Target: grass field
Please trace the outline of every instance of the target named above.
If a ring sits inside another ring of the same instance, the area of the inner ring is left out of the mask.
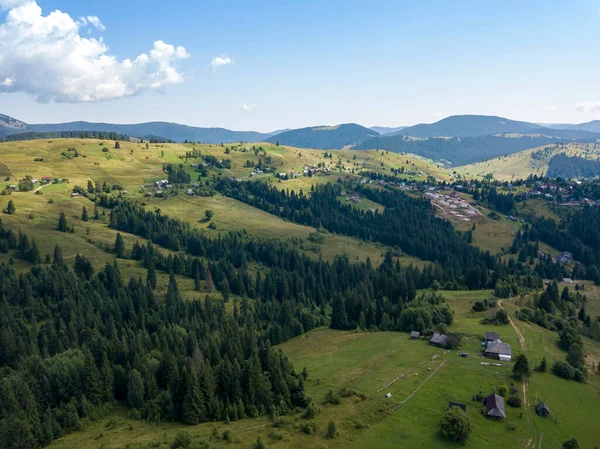
[[[520,351],[517,335],[510,325],[498,326],[481,324],[486,312],[475,314],[470,311],[473,302],[490,296],[491,290],[471,292],[440,291],[454,311],[455,320],[449,331],[464,334],[462,351],[469,353],[469,358],[458,357],[458,351],[447,351],[431,346],[424,340],[411,341],[406,333],[337,331],[326,328],[318,328],[281,345],[298,370],[307,367],[309,375],[305,386],[320,408],[316,418],[317,431],[310,436],[302,432],[300,427],[305,421],[298,414],[287,417],[280,428],[275,429],[267,418],[242,420],[230,424],[210,423],[189,427],[178,424],[151,425],[123,417],[120,426],[113,430],[105,428],[108,418],[87,425],[84,429],[55,442],[51,447],[58,449],[82,448],[107,449],[140,448],[150,442],[171,442],[179,430],[185,429],[215,448],[229,447],[246,448],[259,436],[272,448],[449,448],[458,446],[440,438],[439,423],[449,401],[463,402],[475,428],[465,448],[524,448],[533,431],[524,408],[506,408],[508,417],[504,422],[489,421],[481,413],[481,404],[470,400],[474,394],[487,394],[502,385],[511,386],[511,363],[502,363],[501,367],[481,365],[481,336],[487,330],[498,332],[503,341],[510,343],[515,357]],[[543,439],[541,447],[560,447],[561,442],[575,436],[584,447],[594,447],[598,436],[594,419],[600,412],[600,376],[591,373],[588,385],[560,379],[549,373],[536,373],[530,378],[529,397],[532,414],[536,399],[546,401],[553,412],[550,418],[533,417],[535,434]],[[543,355],[551,362],[565,357],[557,345],[557,334],[532,325],[516,321],[526,340],[525,354],[537,364]],[[340,405],[324,405],[323,401],[329,390],[338,391],[341,387],[357,391],[360,395],[342,399]],[[585,349],[589,361],[600,361],[600,344],[585,339]],[[323,434],[329,420],[336,423],[340,436],[328,441]],[[229,428],[235,437],[232,444],[212,435],[216,426],[218,435]],[[513,316],[519,306],[505,299],[504,306]]]
[[[466,178],[482,178],[488,175],[493,175],[494,179],[505,181],[513,181],[519,179],[526,179],[530,174],[540,176],[545,175],[548,170],[550,159],[557,154],[565,154],[568,156],[577,156],[595,161],[600,155],[594,145],[584,144],[571,144],[564,147],[553,148],[543,159],[533,159],[531,154],[546,147],[541,147],[523,151],[506,156],[475,163],[455,168],[456,173]]]
[[[0,191],[7,185],[14,184],[28,175],[38,180],[45,176],[63,178],[65,182],[44,186],[38,196],[26,191],[0,197],[0,208],[5,208],[9,198],[15,202],[17,209],[15,216],[5,218],[6,226],[19,228],[34,236],[37,230],[53,231],[60,212],[64,211],[75,226],[75,234],[67,236],[54,232],[69,261],[78,252],[88,254],[97,267],[112,259],[105,249],[114,242],[115,233],[102,224],[95,222],[84,223],[79,220],[82,205],[86,204],[89,214],[94,206],[84,198],[71,198],[69,194],[75,185],[86,186],[89,179],[99,183],[106,182],[123,186],[128,192],[127,197],[143,200],[151,207],[155,207],[205,229],[209,224],[203,221],[205,211],[209,209],[216,213],[213,220],[217,227],[216,233],[242,229],[260,237],[287,239],[291,238],[306,239],[315,228],[294,224],[235,200],[219,195],[212,197],[189,197],[181,193],[175,196],[169,195],[166,199],[144,198],[140,186],[164,178],[163,163],[183,163],[179,157],[194,148],[212,156],[231,158],[232,170],[225,170],[222,175],[243,177],[249,179],[252,168],[245,167],[247,161],[257,162],[260,156],[266,155],[271,158],[271,165],[279,171],[301,171],[305,165],[330,164],[335,167],[337,160],[324,157],[325,152],[262,144],[234,147],[225,155],[225,148],[217,145],[152,144],[148,145],[122,141],[120,149],[114,149],[114,142],[80,139],[55,139],[57,140],[14,142],[0,144],[5,172],[10,177],[0,182]],[[378,264],[387,250],[383,245],[366,242],[340,235],[327,235],[318,252],[306,251],[310,256],[332,260],[337,254],[346,254],[353,260],[365,260],[368,256],[374,264]],[[311,185],[321,182],[331,182],[344,172],[335,172],[330,176],[306,177],[279,182],[271,175],[261,175],[262,179],[273,182],[277,187],[310,190]],[[355,163],[366,164],[377,156],[364,152],[344,152]],[[387,160],[382,169],[401,164],[398,154],[380,155]],[[43,254],[52,252],[55,242],[47,240],[39,243]],[[423,264],[419,259],[402,256],[402,263]],[[184,165],[194,180],[198,176],[189,165],[193,160]],[[77,150],[79,157],[68,158],[69,149]],[[366,203],[359,205],[383,209],[379,205]],[[263,148],[257,157],[252,148]],[[125,240],[131,245],[135,238],[131,237]],[[346,173],[351,173],[351,168],[344,169]],[[426,161],[420,160],[419,164],[426,165]],[[30,212],[35,216],[28,220]]]

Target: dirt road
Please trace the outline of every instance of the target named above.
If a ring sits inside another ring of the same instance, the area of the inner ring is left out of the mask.
[[[534,448],[537,440],[537,429],[534,422],[529,399],[529,389],[528,378],[524,377],[523,380],[523,389],[524,407],[526,411],[531,430],[532,435],[525,445],[524,449]],[[524,336],[507,311],[509,321],[516,333],[522,350],[526,350],[526,344]],[[506,311],[502,304],[502,300],[498,300],[498,306]]]

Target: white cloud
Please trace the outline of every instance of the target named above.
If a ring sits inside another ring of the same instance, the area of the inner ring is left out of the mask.
[[[224,54],[220,56],[214,57],[209,65],[212,70],[214,71],[218,68],[222,66],[229,65],[233,63],[233,60],[226,54]]]
[[[600,111],[600,101],[585,101],[579,103],[575,105],[575,110],[582,112],[588,113],[591,112],[596,112]]]
[[[80,35],[80,28],[88,23],[101,31],[105,28],[97,17],[91,16],[75,21],[68,14],[57,10],[45,16],[35,1],[29,1],[9,10],[4,23],[0,24],[0,80],[4,80],[0,85],[0,92],[25,92],[42,102],[90,102],[110,100],[134,95],[147,90],[162,89],[169,85],[182,82],[183,78],[176,66],[177,61],[190,57],[186,50],[157,40],[148,54],[142,53],[134,59],[119,60],[109,53],[109,49],[102,38],[85,38]],[[0,6],[7,7],[20,2],[13,0],[0,0]]]
[[[27,2],[29,0],[0,0],[0,11],[4,10],[8,10],[21,5]]]
[[[544,108],[545,110],[550,111],[554,111],[558,109],[558,107],[554,105],[545,105]]]
[[[257,105],[255,104],[249,104],[245,102],[240,105],[241,109],[247,111],[253,110]]]
[[[105,27],[97,16],[87,16],[87,21],[96,28],[101,31],[105,31],[106,29],[106,27]]]

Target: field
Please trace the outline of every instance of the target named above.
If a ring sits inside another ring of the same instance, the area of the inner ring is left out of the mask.
[[[505,422],[488,421],[481,413],[481,404],[471,400],[474,395],[485,395],[503,385],[511,386],[511,364],[481,365],[481,337],[487,329],[499,332],[503,340],[511,344],[515,356],[521,351],[518,335],[511,325],[497,326],[482,323],[492,311],[474,313],[471,309],[474,302],[491,296],[491,290],[468,292],[440,291],[454,312],[454,322],[448,331],[462,334],[467,359],[458,356],[459,351],[446,351],[431,346],[425,340],[411,341],[406,333],[337,331],[321,327],[281,345],[299,371],[305,366],[310,373],[305,386],[319,408],[312,435],[302,430],[306,423],[299,413],[283,418],[275,428],[268,417],[224,423],[208,423],[192,427],[174,423],[150,424],[127,418],[125,409],[115,408],[104,418],[85,424],[83,429],[52,443],[54,449],[140,449],[149,443],[170,443],[183,428],[215,448],[234,447],[247,448],[260,436],[270,448],[443,448],[456,447],[440,437],[439,422],[450,401],[465,403],[475,429],[466,447],[502,448],[511,445],[519,448],[543,438],[544,447],[558,447],[565,439],[576,435],[585,448],[595,444],[593,419],[579,419],[600,414],[600,377],[592,373],[588,384],[569,383],[548,373],[534,375],[530,381],[529,400],[532,407],[539,394],[558,415],[545,420],[533,416],[532,410],[507,408],[508,418]],[[146,207],[186,221],[212,235],[242,229],[260,238],[293,239],[309,256],[331,260],[338,254],[347,254],[353,260],[381,261],[387,247],[327,233],[323,243],[314,247],[307,238],[317,229],[292,223],[220,194],[206,197],[169,194],[164,198],[146,197],[142,186],[164,177],[163,163],[184,163],[179,157],[192,150],[193,145],[145,145],[124,141],[119,150],[104,142],[75,139],[51,141],[21,142],[0,145],[6,176],[0,187],[18,183],[24,176],[63,178],[63,182],[44,186],[39,193],[19,192],[0,196],[0,210],[12,199],[17,207],[15,215],[2,214],[3,225],[35,237],[43,259],[52,253],[56,243],[62,247],[66,262],[71,264],[76,254],[85,254],[97,268],[116,260],[112,248],[117,234],[108,227],[107,211],[99,209],[100,219],[92,219],[94,204],[83,197],[70,197],[74,185],[86,186],[89,179],[120,184],[128,192],[123,195],[144,202]],[[345,150],[331,159],[323,157],[325,152],[264,145],[262,151],[281,172],[300,171],[305,165],[320,164],[333,167],[331,173],[282,181],[269,174],[254,175],[283,189],[309,190],[316,183],[331,182],[360,168],[374,171],[405,166],[428,175],[443,179],[447,172],[422,159],[374,151],[356,152]],[[502,218],[493,221],[482,207],[472,221],[453,223],[461,231],[473,230],[473,244],[497,254],[507,251],[520,225]],[[516,321],[527,342],[522,350],[536,362],[544,355],[550,360],[564,359],[564,353],[556,346],[557,334]],[[232,168],[209,176],[233,176],[250,180],[253,169],[246,161],[256,162],[253,146],[228,148]],[[195,292],[192,279],[177,277],[179,288],[186,300],[208,295],[206,284]],[[116,259],[123,277],[145,277],[147,271],[136,261]],[[585,283],[589,313],[600,314],[600,293],[595,285]],[[327,392],[354,391],[337,405],[323,404]],[[600,361],[599,344],[585,340],[589,363]],[[56,230],[59,213],[64,212],[74,232],[63,233]],[[204,145],[194,147],[207,154],[223,157],[224,147]],[[325,432],[328,422],[334,421],[340,434],[334,439],[326,439]],[[158,295],[166,293],[168,274],[158,273]],[[353,205],[358,208],[383,210],[383,206],[366,200]],[[133,235],[123,234],[127,250],[137,241],[147,243]],[[400,256],[400,263],[423,264],[419,259]],[[214,230],[204,218],[206,210],[213,211]],[[504,306],[514,315],[519,306],[508,300]],[[75,147],[80,156],[71,159],[62,154]],[[22,273],[30,267],[15,259],[15,268]],[[85,223],[80,217],[84,205],[91,219]],[[231,443],[221,437],[226,429],[232,431]],[[198,179],[187,161],[184,169]],[[221,299],[220,294],[212,292],[212,299]],[[9,255],[1,255],[0,260],[7,262]],[[532,202],[528,207],[545,207]]]
[[[588,159],[595,160],[600,156],[597,149],[592,144],[571,144],[567,146],[555,148],[541,159],[536,159],[532,158],[532,153],[544,149],[544,147],[536,148],[515,153],[511,155],[458,167],[454,170],[457,174],[467,178],[482,178],[488,175],[493,175],[494,179],[505,181],[513,181],[519,179],[526,179],[530,174],[540,176],[544,175],[548,170],[550,159],[557,154],[565,154],[568,156],[577,156]]]
[[[463,402],[475,428],[466,447],[481,448],[525,447],[532,442],[537,447],[557,447],[568,438],[576,436],[583,447],[594,447],[597,439],[596,424],[588,418],[600,414],[600,376],[592,373],[587,385],[561,379],[549,373],[535,373],[529,381],[529,409],[507,407],[508,420],[501,422],[487,420],[480,412],[482,405],[470,399],[477,394],[487,394],[502,385],[521,387],[511,376],[511,362],[496,366],[481,365],[481,336],[487,330],[498,332],[503,340],[511,345],[514,357],[521,351],[518,336],[510,325],[498,326],[481,324],[489,312],[472,313],[471,308],[475,301],[491,296],[491,290],[470,292],[440,291],[454,311],[455,319],[449,331],[464,334],[462,351],[469,353],[467,358],[458,357],[458,351],[447,351],[431,346],[424,340],[410,340],[407,333],[338,331],[321,327],[281,345],[298,370],[306,367],[309,373],[305,386],[320,408],[316,417],[317,431],[310,436],[301,431],[301,427],[305,420],[298,414],[286,418],[284,423],[274,428],[269,419],[248,419],[230,423],[209,423],[191,427],[175,424],[150,425],[126,418],[123,412],[116,411],[122,416],[118,429],[105,428],[110,418],[89,424],[85,429],[55,442],[51,447],[58,449],[69,449],[74,447],[116,449],[128,444],[133,449],[149,442],[171,442],[180,429],[189,430],[196,438],[206,441],[213,447],[248,447],[259,436],[272,448],[448,448],[457,446],[440,437],[439,423],[449,401]],[[566,354],[557,347],[557,334],[532,325],[514,320],[525,339],[524,353],[537,365],[543,355],[550,361],[563,359]],[[342,399],[340,405],[323,404],[328,390],[337,391],[344,388],[359,393]],[[552,411],[551,418],[538,418],[533,409],[537,399],[547,401]],[[590,363],[600,361],[600,346],[586,338],[585,348]],[[329,421],[335,421],[339,434],[334,440],[325,439],[325,429]],[[219,435],[228,428],[234,436],[233,446],[215,435],[214,427]],[[519,308],[514,302],[505,300],[503,305],[513,316]]]
[[[259,154],[271,158],[271,165],[284,172],[301,171],[305,165],[327,164],[338,170],[327,176],[303,177],[282,182],[267,174],[256,176],[281,188],[310,190],[311,186],[321,182],[331,182],[339,175],[352,172],[351,167],[335,167],[337,160],[324,157],[325,152],[261,144],[228,148],[226,156],[224,147],[213,145],[154,144],[148,145],[131,142],[122,142],[119,149],[114,148],[114,143],[85,139],[55,139],[57,140],[14,142],[0,144],[5,177],[0,184],[0,190],[17,183],[27,175],[38,180],[45,176],[64,179],[62,183],[50,184],[41,188],[38,196],[31,192],[16,192],[9,196],[0,196],[0,208],[4,210],[9,200],[13,199],[18,211],[14,216],[4,216],[6,226],[20,229],[33,236],[39,231],[52,232],[53,240],[38,241],[43,256],[51,253],[56,243],[60,243],[68,262],[78,253],[87,254],[97,267],[113,259],[108,251],[117,234],[106,227],[106,220],[83,223],[80,219],[82,205],[86,206],[90,215],[94,205],[84,198],[70,198],[70,192],[75,185],[86,186],[89,179],[99,183],[120,184],[127,192],[126,197],[143,200],[149,208],[157,208],[201,228],[207,228],[209,223],[204,221],[204,212],[209,209],[214,212],[215,236],[219,233],[243,229],[258,237],[288,239],[294,238],[306,241],[308,235],[316,229],[291,223],[245,204],[218,194],[213,197],[170,195],[165,198],[145,198],[142,186],[164,178],[163,165],[167,163],[179,164],[184,162],[179,158],[195,148],[205,154],[232,159],[232,167],[221,174],[249,179],[253,168],[245,167],[247,161],[259,161],[253,149],[263,148]],[[352,260],[365,260],[368,256],[375,265],[381,261],[387,249],[382,245],[359,241],[350,237],[328,234],[319,249],[307,244],[306,252],[312,257],[332,260],[337,254],[347,254]],[[400,155],[378,155],[374,153],[344,151],[349,161],[374,171],[387,169],[401,165]],[[54,231],[61,210],[65,212],[70,222],[75,225],[75,233],[67,235]],[[405,264],[422,264],[419,259],[403,256],[400,261]],[[183,166],[196,179],[197,175],[190,166],[191,161]],[[381,205],[363,203],[358,206],[384,209]],[[132,245],[136,238],[125,236],[127,246]],[[371,163],[378,157],[385,161],[384,165]],[[419,159],[419,166],[425,169],[426,162]],[[69,149],[77,150],[78,157],[68,157],[75,153]]]

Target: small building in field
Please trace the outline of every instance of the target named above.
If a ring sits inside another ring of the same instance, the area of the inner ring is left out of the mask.
[[[502,397],[496,394],[492,394],[486,398],[485,402],[486,408],[486,416],[493,418],[500,419],[505,419],[506,415],[504,401]]]
[[[485,336],[484,338],[486,343],[493,342],[497,342],[499,339],[499,334],[495,332],[487,331],[486,330]]]
[[[511,361],[512,357],[511,349],[509,344],[500,342],[491,342],[487,344],[484,355],[487,357],[505,361]]]
[[[459,403],[451,401],[449,403],[449,407],[447,408],[452,409],[450,408],[456,407],[462,409],[465,413],[466,411],[466,404]]]
[[[72,192],[70,196],[72,197],[76,197],[80,196],[80,194],[76,192]]]
[[[191,189],[187,189],[186,194],[186,195],[193,196],[195,194],[193,190]]]
[[[416,331],[411,331],[410,336],[411,340],[416,340],[420,339],[420,332]]]
[[[536,412],[539,416],[546,417],[550,415],[550,410],[546,403],[545,402],[541,402],[536,405]]]
[[[392,397],[392,394],[390,393],[388,393],[384,396],[389,399],[390,398]]]
[[[436,331],[436,334],[435,332],[430,340],[430,343],[435,346],[442,347],[446,347],[448,342],[447,339],[447,335],[438,333]]]

